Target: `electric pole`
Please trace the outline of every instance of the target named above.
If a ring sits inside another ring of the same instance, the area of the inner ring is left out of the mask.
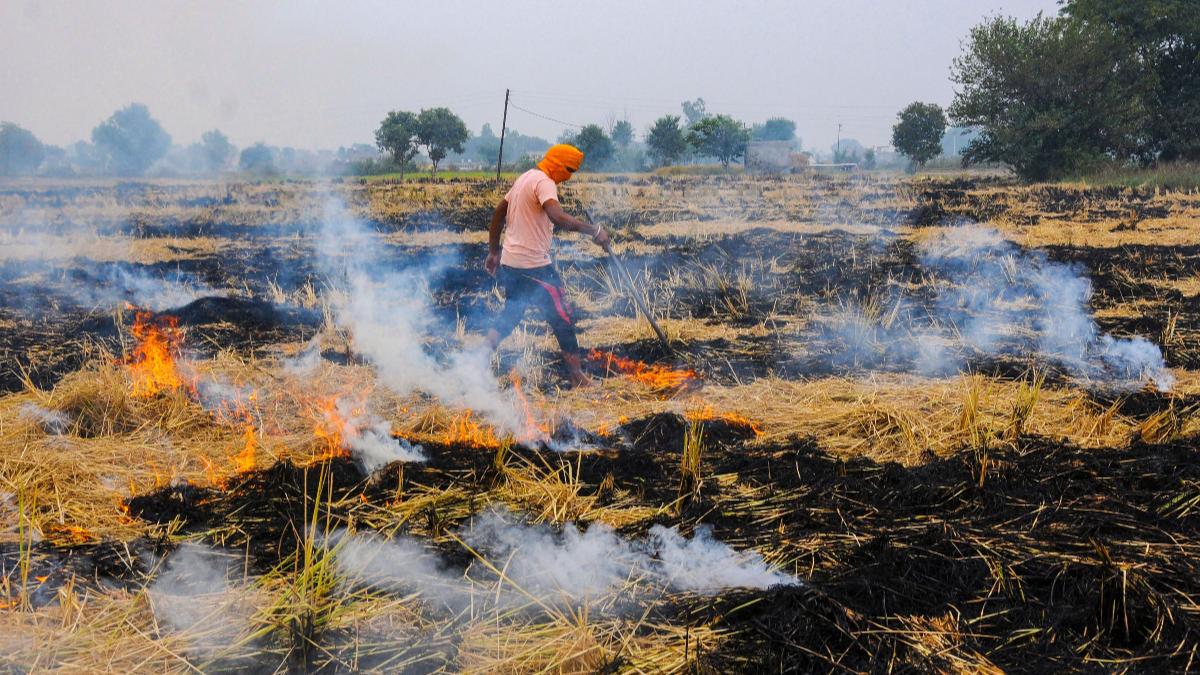
[[[509,103],[510,94],[510,90],[506,89],[505,99],[499,150],[496,168],[496,180],[499,181],[500,177],[503,154],[504,141],[506,128],[507,111]]]
[[[837,139],[835,155],[834,162],[837,163],[841,161],[840,144],[840,133],[842,129],[842,123],[838,123],[837,128]]]

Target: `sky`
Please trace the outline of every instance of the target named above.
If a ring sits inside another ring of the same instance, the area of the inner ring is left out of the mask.
[[[955,95],[949,69],[971,27],[990,15],[1024,18],[1057,12],[1057,0],[807,0],[546,2],[538,0],[475,1],[343,1],[1,0],[0,21],[0,119],[26,127],[45,142],[62,145],[89,138],[92,128],[130,101],[145,103],[178,145],[196,142],[204,131],[218,127],[240,147],[263,141],[273,145],[328,149],[373,141],[373,132],[388,111],[447,106],[461,116],[475,134],[485,122],[500,128],[506,88],[513,90],[507,128],[553,139],[570,126],[628,119],[640,135],[659,115],[680,113],[681,101],[704,97],[709,112],[726,113],[751,124],[777,115],[793,119],[806,147],[829,148],[840,134],[870,146],[887,144],[897,111],[915,99],[947,106]]]

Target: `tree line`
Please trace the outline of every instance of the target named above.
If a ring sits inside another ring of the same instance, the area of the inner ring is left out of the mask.
[[[221,130],[213,129],[203,133],[199,141],[186,146],[173,145],[171,137],[143,104],[132,103],[116,111],[93,128],[89,141],[80,141],[62,148],[40,142],[33,133],[11,122],[0,123],[0,176],[32,175],[36,173],[49,176],[96,175],[141,176],[151,171],[162,174],[209,174],[235,170],[259,176],[286,174],[341,174],[350,171],[357,164],[377,156],[374,146],[363,144],[340,148],[336,151],[299,149],[273,146],[260,142],[239,150]]]
[[[1161,162],[1200,161],[1200,3],[1195,0],[1065,0],[1056,16],[1039,15],[1026,23],[1007,17],[994,17],[973,28],[952,68],[952,79],[959,89],[948,112],[956,124],[978,126],[981,135],[967,146],[964,162],[1001,161],[1026,180],[1047,180],[1086,173],[1110,166],[1144,166]]]
[[[145,105],[133,103],[115,112],[92,129],[91,142],[81,141],[62,149],[41,143],[31,132],[7,121],[0,126],[0,175],[41,175],[66,176],[81,174],[140,176],[152,170],[157,175],[220,173],[235,170],[254,175],[366,175],[415,171],[421,159],[434,175],[447,159],[459,165],[493,166],[500,152],[500,139],[486,123],[478,135],[471,134],[463,120],[448,108],[436,107],[415,112],[391,111],[374,132],[375,145],[358,144],[333,151],[316,151],[272,146],[261,142],[239,149],[217,128],[203,133],[198,143],[178,147]],[[585,171],[639,171],[686,162],[716,161],[725,167],[744,158],[750,141],[786,142],[797,151],[801,146],[794,121],[777,116],[751,126],[729,115],[710,113],[703,98],[681,102],[681,115],[663,114],[645,129],[639,141],[629,120],[610,120],[607,125],[590,124],[564,132],[556,141],[575,144],[586,153]],[[505,135],[506,170],[530,169],[550,144],[548,140],[509,129]],[[874,152],[852,139],[845,139],[831,149],[835,162],[857,162],[868,169],[874,166]],[[924,106],[942,119],[935,136],[918,142],[921,147],[936,149],[945,120],[939,107],[915,104],[901,114],[902,123],[913,110]],[[894,144],[918,163],[928,158],[926,149],[910,150],[906,140],[910,135],[897,133]],[[929,123],[916,125],[931,134]]]
[[[556,141],[575,145],[585,153],[584,171],[635,171],[673,164],[685,159],[711,158],[726,167],[744,157],[748,143],[752,140],[791,141],[799,148],[800,140],[795,134],[795,123],[785,118],[775,118],[750,126],[728,115],[708,113],[703,98],[681,103],[683,115],[664,115],[648,127],[641,143],[637,142],[632,124],[627,120],[615,120],[607,127],[594,123],[563,133]],[[423,149],[434,174],[443,158],[471,154],[464,148],[473,139],[464,122],[446,107],[417,111],[390,111],[375,132],[378,149],[390,159],[390,167],[401,174],[414,168],[413,158]],[[510,158],[509,168],[523,169],[533,165],[532,155],[545,150],[549,142],[508,132],[505,137],[505,156]],[[500,157],[499,139],[486,124],[474,154],[482,164],[492,164]]]

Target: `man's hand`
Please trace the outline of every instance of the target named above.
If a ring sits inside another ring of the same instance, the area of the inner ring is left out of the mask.
[[[597,225],[597,229],[596,234],[592,237],[592,241],[606,251],[609,250],[611,243],[610,237],[606,229]]]
[[[494,276],[500,265],[500,251],[489,251],[484,263],[484,267],[488,274]]]

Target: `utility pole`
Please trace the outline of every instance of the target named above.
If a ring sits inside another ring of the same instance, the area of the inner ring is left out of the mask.
[[[841,158],[840,147],[840,133],[842,129],[842,123],[838,123],[837,128],[837,139],[835,155],[834,161],[835,163],[839,162]]]
[[[505,99],[499,150],[496,169],[496,181],[500,180],[501,167],[503,155],[504,142],[506,127],[507,111],[509,103],[510,94],[510,90],[506,89]]]

